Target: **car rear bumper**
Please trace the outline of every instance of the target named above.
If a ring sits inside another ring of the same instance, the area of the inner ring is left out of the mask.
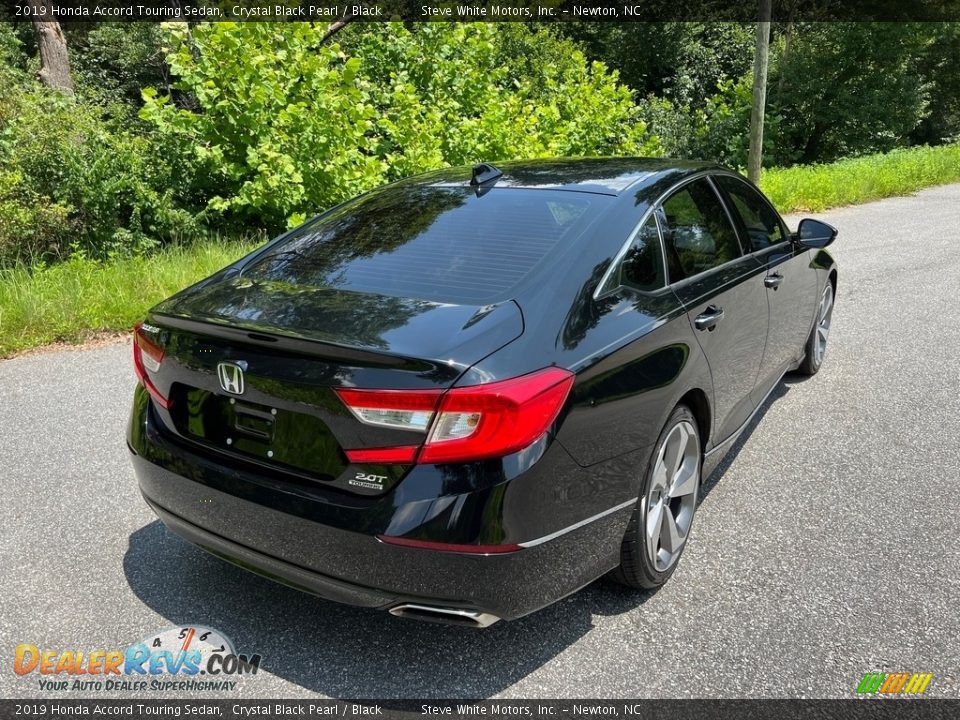
[[[332,578],[263,553],[208,531],[169,511],[144,495],[146,501],[166,527],[177,535],[219,557],[251,571],[295,588],[307,591],[333,601],[364,607],[383,608],[397,601],[397,596]]]
[[[407,502],[396,490],[379,499],[338,497],[336,504],[284,483],[271,475],[231,466],[181,445],[155,427],[148,410],[138,416],[136,404],[129,443],[141,492],[166,526],[175,533],[214,554],[254,572],[336,602],[393,611],[408,604],[514,619],[539,609],[593,581],[618,564],[620,543],[632,509],[621,501],[592,514],[587,503],[578,522],[570,523],[568,514],[552,513],[563,524],[550,532],[532,528],[523,516],[541,515],[552,499],[541,494],[532,473],[548,473],[547,481],[560,484],[584,480],[580,470],[558,446],[555,460],[496,486],[471,493]],[[440,514],[452,543],[465,536],[463,525],[473,526],[498,512],[509,542],[521,545],[515,552],[482,555],[399,546],[382,542],[376,536],[409,516],[433,513],[440,505],[447,510]],[[573,474],[566,478],[558,466]]]

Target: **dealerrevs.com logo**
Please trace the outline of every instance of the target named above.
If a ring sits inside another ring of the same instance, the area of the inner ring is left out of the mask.
[[[36,645],[26,643],[15,646],[14,671],[19,676],[37,676],[39,689],[51,691],[228,691],[236,688],[238,676],[256,675],[262,656],[237,653],[232,642],[219,631],[199,626],[170,628],[123,649],[82,651],[76,650],[42,649]]]

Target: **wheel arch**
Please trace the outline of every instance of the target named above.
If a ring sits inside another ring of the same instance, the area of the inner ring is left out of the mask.
[[[677,404],[681,404],[687,406],[694,415],[701,438],[701,452],[708,443],[710,438],[711,420],[711,413],[709,401],[705,392],[699,388],[692,388],[685,393],[679,400]]]

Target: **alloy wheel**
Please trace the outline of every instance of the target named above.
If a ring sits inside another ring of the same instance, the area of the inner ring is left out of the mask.
[[[646,501],[647,508],[645,529],[649,561],[658,572],[664,572],[675,563],[687,538],[694,514],[700,473],[700,446],[697,431],[691,423],[685,420],[678,423],[670,430],[659,451]]]
[[[816,336],[814,347],[815,357],[815,361],[818,366],[822,362],[826,349],[827,342],[830,331],[834,298],[832,284],[828,282],[822,295],[818,310]]]

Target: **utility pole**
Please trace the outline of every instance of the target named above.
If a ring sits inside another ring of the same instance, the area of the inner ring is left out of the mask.
[[[771,21],[771,0],[759,0],[759,17],[757,27],[753,85],[748,162],[748,178],[755,183],[759,181],[762,159],[763,136],[770,34]]]

